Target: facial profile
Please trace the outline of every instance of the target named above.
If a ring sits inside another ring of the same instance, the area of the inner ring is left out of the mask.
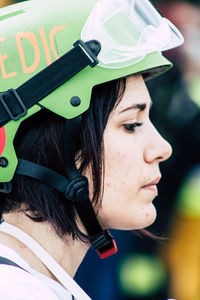
[[[161,177],[159,167],[159,163],[169,158],[172,152],[171,147],[159,134],[152,124],[149,118],[149,112],[151,105],[151,100],[143,79],[141,75],[128,77],[125,92],[120,102],[111,113],[106,127],[104,133],[105,166],[104,181],[104,189],[102,203],[98,216],[101,223],[105,228],[125,229],[137,229],[145,227],[153,223],[156,217],[156,211],[152,201],[157,195],[157,185]]]

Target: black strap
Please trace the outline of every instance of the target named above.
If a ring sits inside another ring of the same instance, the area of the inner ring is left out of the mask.
[[[50,169],[45,167],[26,160],[20,159],[18,159],[18,165],[16,170],[16,174],[23,175],[28,177],[33,178],[50,186],[55,188],[57,190],[64,194],[67,193],[67,189],[70,183],[68,179],[54,171]]]
[[[91,202],[89,198],[89,187],[87,178],[81,175],[77,169],[75,163],[75,155],[78,145],[78,139],[81,122],[81,116],[70,120],[66,120],[65,133],[65,150],[67,178],[52,170],[29,161],[18,159],[18,165],[16,171],[17,174],[26,176],[33,178],[53,187],[60,192],[64,194],[67,199],[73,201],[77,211],[84,225],[89,236],[90,236],[92,245],[98,252],[102,259],[114,253],[116,253],[117,249],[113,239],[109,232],[102,229],[98,221]]]
[[[23,159],[18,159],[18,165],[16,170],[16,174],[23,175],[28,177],[33,178],[50,186],[54,188],[58,191],[64,194],[67,199],[73,201],[77,210],[80,215],[82,221],[85,226],[87,231],[90,236],[95,236],[99,234],[102,230],[98,222],[91,203],[89,199],[88,188],[88,182],[86,177],[80,175],[80,173],[76,174],[78,176],[73,176],[70,180],[56,172],[50,169],[45,167]]]
[[[85,194],[84,195],[82,194],[83,190],[89,191],[88,190],[88,181],[86,177],[80,175],[70,181],[65,177],[58,173],[46,167],[33,163],[33,162],[21,159],[18,159],[18,165],[16,170],[16,174],[26,176],[37,180],[48,185],[49,186],[54,188],[58,191],[64,194],[65,197],[69,200],[73,202],[78,201],[82,201]],[[88,198],[88,194],[87,192],[87,196]]]
[[[75,201],[75,204],[74,202],[77,211],[84,225],[89,236],[91,237],[92,241],[95,240],[98,235],[103,232],[103,231],[97,219],[92,205],[90,199],[89,201],[88,191],[83,191],[83,192],[79,194],[80,200],[81,201]]]
[[[16,267],[17,267],[27,272],[29,272],[14,262],[4,257],[0,256],[0,264],[6,265],[10,265]]]
[[[92,205],[89,198],[89,190],[87,178],[83,176],[81,176],[75,166],[74,167],[72,173],[73,179],[70,180],[54,171],[47,168],[26,160],[18,159],[18,165],[16,171],[17,174],[22,175],[33,178],[50,186],[54,188],[60,192],[64,194],[67,199],[73,202],[80,217],[88,233],[91,238],[91,242],[93,246],[97,251],[101,258],[105,258],[115,253],[116,253],[117,249],[114,241],[112,237],[108,231],[103,231],[97,219]],[[75,175],[74,170],[77,170]]]
[[[107,230],[104,231],[101,227],[98,221],[91,202],[89,198],[89,189],[88,185],[83,188],[78,190],[76,194],[76,200],[74,204],[82,222],[83,222],[87,232],[91,238],[92,246],[96,249],[98,253],[101,258],[105,258],[117,252],[117,248],[115,242],[110,234]],[[81,125],[81,115],[73,119],[66,120],[65,131],[65,136],[64,143],[65,149],[66,169],[67,175],[69,179],[74,181],[81,176],[77,168],[75,162],[75,155],[78,149],[79,143],[79,136]]]
[[[79,116],[70,120],[66,120],[65,131],[65,150],[66,166],[66,170],[68,178],[72,180],[72,179],[79,178],[80,174],[77,169],[75,165],[75,154],[78,146],[79,140],[79,135],[81,124],[81,116]],[[80,192],[78,196],[78,201],[75,201],[75,206],[78,213],[86,229],[88,234],[92,237],[96,237],[99,233],[103,231],[98,221],[89,197],[89,188],[88,186]],[[70,142],[73,141],[73,143]]]
[[[0,127],[4,125],[11,120],[18,120],[27,113],[27,109],[33,106],[58,87],[78,73],[83,69],[89,65],[93,67],[98,63],[97,56],[101,48],[100,43],[96,41],[90,41],[85,43],[80,40],[74,44],[74,48],[65,54],[53,63],[44,69],[19,87],[15,90],[11,89],[6,92],[0,94]]]

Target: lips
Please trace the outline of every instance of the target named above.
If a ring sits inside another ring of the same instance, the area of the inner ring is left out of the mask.
[[[151,191],[155,193],[158,193],[157,189],[157,185],[159,182],[161,178],[160,176],[158,177],[152,181],[150,182],[149,182],[143,186],[142,187],[143,190],[147,190]]]
[[[152,181],[148,183],[141,187],[146,187],[156,185],[158,184],[161,178],[160,176],[158,177]]]

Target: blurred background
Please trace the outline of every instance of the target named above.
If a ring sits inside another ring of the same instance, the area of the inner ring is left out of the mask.
[[[159,185],[159,195],[154,201],[158,214],[157,220],[148,230],[162,239],[151,239],[145,236],[139,236],[132,232],[112,231],[118,245],[119,250],[117,254],[103,261],[98,258],[94,251],[90,249],[75,278],[94,300],[165,300],[170,297],[179,300],[200,300],[200,159],[200,31],[200,0],[184,1],[155,0],[154,3],[165,17],[169,18],[181,31],[186,39],[184,45],[165,54],[174,64],[174,68],[165,74],[147,84],[154,104],[151,113],[151,119],[160,132],[171,144],[173,148],[173,155],[169,160],[161,165],[163,177]],[[0,7],[22,1],[0,0]]]

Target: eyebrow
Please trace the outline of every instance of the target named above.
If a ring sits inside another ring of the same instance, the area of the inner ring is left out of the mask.
[[[147,105],[146,103],[142,103],[140,104],[134,104],[128,107],[127,107],[119,112],[120,114],[130,110],[136,109],[140,111],[144,111],[146,109]],[[150,109],[152,106],[152,100],[150,103]]]

